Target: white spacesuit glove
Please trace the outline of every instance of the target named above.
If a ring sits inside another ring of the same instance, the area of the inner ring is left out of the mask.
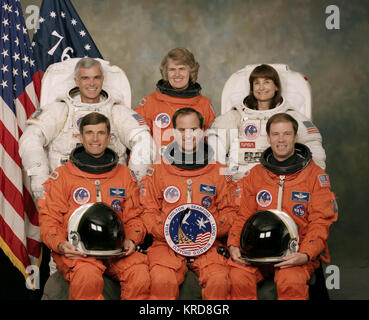
[[[232,175],[233,179],[233,181],[237,181],[241,179],[247,175],[249,173],[250,169],[246,166],[244,166],[240,165],[237,169],[237,171]]]
[[[132,147],[130,156],[130,160],[128,166],[134,173],[139,182],[142,177],[146,175],[147,170],[151,165],[155,159],[156,153],[156,145],[148,131],[137,130],[138,133],[134,135],[131,141]]]
[[[253,165],[254,164],[244,165],[239,164],[239,155],[240,157],[239,150],[239,140],[240,139],[236,138],[232,141],[230,148],[229,165],[233,178],[234,181],[237,181],[244,177],[249,170],[250,170]]]
[[[232,174],[234,174],[238,171],[239,165],[239,140],[240,139],[236,138],[231,142],[229,154],[229,167],[231,170]]]
[[[30,177],[31,185],[31,190],[35,201],[37,202],[38,199],[43,197],[45,191],[45,187],[42,184],[46,181],[48,177],[42,176],[34,175]]]
[[[212,148],[215,153],[215,160],[223,164],[226,164],[226,141],[225,143],[226,138],[226,134],[225,130],[219,129],[213,129],[211,128],[206,131],[207,141],[208,145]],[[219,134],[219,133],[219,131],[224,131],[220,133],[223,133],[223,135]]]
[[[30,123],[26,128],[19,140],[19,153],[21,157],[23,167],[27,175],[30,179],[30,187],[35,201],[42,197],[45,189],[42,185],[48,178],[49,171],[48,160],[44,146],[46,143],[46,138],[42,129],[38,126]]]

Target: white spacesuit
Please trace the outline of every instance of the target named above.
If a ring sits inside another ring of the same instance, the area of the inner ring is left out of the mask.
[[[74,82],[59,83],[58,89],[59,93],[54,102],[44,105],[41,97],[41,107],[26,122],[27,126],[19,142],[19,150],[23,166],[31,180],[31,189],[35,199],[41,197],[44,190],[42,184],[53,170],[67,161],[72,150],[79,142],[79,122],[83,116],[93,111],[101,113],[109,118],[111,125],[111,142],[109,147],[118,153],[120,163],[126,164],[126,150],[131,149],[129,166],[139,180],[145,174],[147,169],[151,164],[155,154],[155,145],[150,134],[150,130],[142,118],[134,111],[127,107],[126,103],[130,98],[125,101],[117,94],[111,95],[107,92],[110,88],[116,94],[109,80],[109,67],[105,61],[102,65],[104,72],[104,82],[108,78],[107,84],[100,93],[100,101],[96,103],[82,103],[78,88],[69,89]],[[70,74],[69,78],[73,77],[73,71],[71,70],[79,59],[75,58],[70,61],[58,63],[53,68]],[[46,72],[43,80],[43,88],[48,87],[44,83],[47,79]],[[63,96],[60,96],[61,87],[65,87]],[[117,87],[123,88],[122,84],[116,83]]]
[[[216,160],[227,165],[231,168],[235,181],[243,177],[245,173],[258,163],[262,153],[270,145],[267,141],[266,124],[269,118],[276,113],[286,112],[296,119],[299,125],[298,130],[298,142],[302,143],[308,146],[312,153],[314,161],[324,170],[326,157],[325,152],[322,146],[322,138],[320,133],[309,118],[291,106],[290,101],[296,100],[300,104],[303,99],[307,105],[305,114],[310,115],[310,90],[304,83],[297,85],[302,87],[302,95],[297,95],[295,91],[288,91],[288,87],[293,85],[295,90],[300,77],[306,82],[303,77],[295,72],[291,73],[287,66],[283,65],[277,65],[277,70],[281,79],[283,91],[288,96],[289,100],[283,99],[283,102],[275,108],[267,110],[254,110],[245,106],[242,102],[248,93],[247,80],[250,73],[254,66],[243,69],[234,74],[226,84],[223,91],[222,102],[222,114],[215,119],[207,133],[208,144],[216,151]],[[231,100],[239,102],[232,107],[228,107]],[[242,89],[235,84],[235,81],[242,81]],[[300,76],[291,85],[290,83],[298,74]],[[287,75],[291,77],[287,82]],[[302,99],[303,95],[308,98]]]

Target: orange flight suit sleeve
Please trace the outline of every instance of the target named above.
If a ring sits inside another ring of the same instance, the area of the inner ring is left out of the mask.
[[[240,203],[239,210],[235,217],[234,222],[229,232],[227,245],[230,246],[240,247],[240,239],[243,227],[245,223],[257,210],[257,206],[255,200],[255,196],[249,187],[251,183],[250,174],[237,182],[237,187],[239,188],[240,198]]]
[[[140,200],[143,206],[143,213],[142,217],[146,228],[148,233],[149,233],[159,240],[165,241],[164,230],[164,223],[166,218],[165,214],[161,211],[162,206],[163,196],[159,189],[159,180],[157,172],[152,168],[149,174],[142,178],[141,183],[142,184],[140,196]]]
[[[327,240],[328,238],[330,225],[337,220],[337,215],[334,211],[333,204],[335,197],[329,187],[322,187],[319,181],[319,175],[325,175],[325,172],[318,167],[316,167],[315,174],[311,174],[311,180],[313,180],[313,190],[311,196],[311,201],[308,208],[309,213],[308,218],[309,223],[308,224],[306,234],[302,242],[300,243],[299,252],[307,253],[312,260],[317,258],[323,251],[327,249]]]
[[[203,96],[203,99],[206,100],[207,103],[205,103],[203,109],[202,107],[201,113],[203,114],[204,120],[204,130],[206,130],[210,127],[211,123],[215,120],[216,116],[211,104],[211,101],[207,98]]]
[[[235,190],[236,186],[234,182],[231,181],[231,177],[230,175],[227,181],[226,176],[220,175],[221,182],[218,186],[216,201],[217,210],[214,216],[217,226],[217,237],[221,238],[227,235],[231,227],[234,222],[234,219],[238,211],[239,207],[235,200]]]
[[[64,220],[64,214],[68,212],[69,205],[68,204],[68,200],[65,195],[65,188],[64,186],[66,182],[62,173],[62,168],[57,168],[56,170],[59,174],[57,181],[50,178],[44,183],[46,190],[43,198],[39,199],[38,203],[39,209],[40,207],[39,213],[40,233],[41,239],[49,248],[55,252],[58,252],[58,245],[62,242],[67,241],[67,226]]]
[[[130,181],[128,187],[126,198],[123,204],[123,209],[122,207],[123,215],[121,218],[123,222],[125,233],[127,238],[133,240],[136,245],[142,243],[146,234],[146,229],[144,225],[143,221],[141,217],[143,209],[140,203],[139,196],[139,187],[135,181],[133,181],[132,177],[127,177]]]

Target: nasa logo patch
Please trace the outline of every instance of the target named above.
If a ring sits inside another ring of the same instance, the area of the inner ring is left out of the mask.
[[[117,212],[121,210],[122,209],[122,205],[121,201],[116,199],[117,200],[113,200],[111,204],[111,206],[114,210],[115,211]]]
[[[217,228],[215,220],[211,213],[204,207],[194,204],[187,204],[178,207],[171,211],[165,222],[164,229],[164,235],[169,246],[177,253],[184,256],[191,257],[201,255],[211,248],[216,238],[217,232]]]
[[[257,138],[259,134],[258,129],[254,124],[248,124],[250,125],[246,125],[244,129],[244,133],[245,137],[251,140],[253,140]]]
[[[168,186],[164,191],[164,199],[169,203],[174,203],[178,201],[180,197],[180,190],[175,186]]]
[[[170,119],[169,115],[166,113],[161,113],[156,116],[155,121],[156,126],[163,129],[169,126],[171,120]]]
[[[77,188],[73,193],[73,198],[76,203],[82,205],[82,204],[86,204],[90,199],[90,194],[88,190],[86,188],[80,187],[81,188]]]
[[[294,206],[293,207],[292,211],[294,215],[301,217],[301,216],[305,215],[306,211],[306,209],[304,205],[302,204],[297,204]]]
[[[270,205],[272,202],[272,196],[270,192],[266,190],[262,190],[258,192],[256,196],[257,203],[262,207],[266,207]]]
[[[202,198],[201,202],[202,206],[208,209],[211,206],[212,202],[212,198],[210,196],[206,196]]]

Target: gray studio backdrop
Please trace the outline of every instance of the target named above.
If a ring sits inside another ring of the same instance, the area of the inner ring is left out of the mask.
[[[165,53],[175,47],[185,47],[192,51],[200,64],[199,81],[203,89],[203,94],[212,100],[215,111],[219,116],[222,87],[230,75],[247,64],[262,63],[284,63],[308,77],[312,88],[313,108],[313,120],[320,129],[327,155],[327,167],[333,190],[339,198],[339,221],[332,226],[329,242],[332,258],[331,264],[337,266],[340,272],[339,288],[330,290],[331,297],[342,299],[369,299],[369,289],[368,184],[369,155],[368,150],[368,109],[369,5],[367,1],[319,0],[160,0],[73,0],[73,4],[104,58],[117,65],[126,72],[132,88],[132,107],[138,105],[143,97],[155,90],[155,84],[160,77],[159,64]],[[41,5],[40,0],[21,0],[24,13],[28,5]],[[326,8],[330,5],[335,5],[335,12]],[[29,30],[31,38],[34,30]]]

